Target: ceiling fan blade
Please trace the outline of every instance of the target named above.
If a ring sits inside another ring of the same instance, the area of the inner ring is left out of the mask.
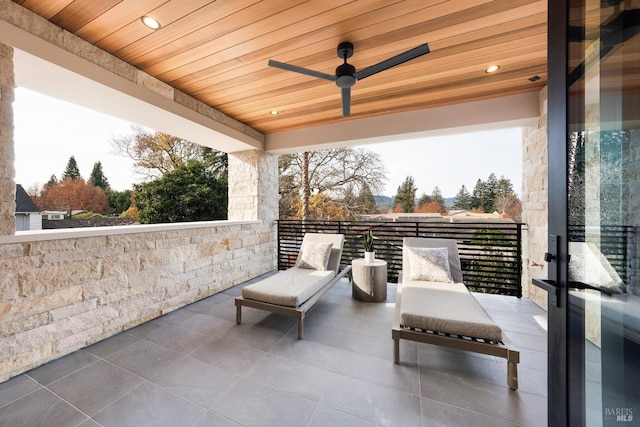
[[[376,64],[359,71],[355,73],[356,80],[360,80],[380,72],[416,58],[430,52],[428,42],[417,47]]]
[[[350,115],[351,93],[351,88],[349,87],[347,88],[342,88],[342,104],[343,116],[345,117],[349,117]]]
[[[332,75],[300,67],[293,65],[280,62],[272,60],[269,60],[268,64],[269,66],[310,76],[330,81],[336,81],[336,76]]]

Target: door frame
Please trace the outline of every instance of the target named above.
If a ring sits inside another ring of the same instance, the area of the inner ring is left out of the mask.
[[[568,252],[567,233],[568,226],[567,203],[567,177],[568,104],[567,100],[568,68],[568,0],[548,0],[548,93],[547,97],[548,115],[548,227],[549,240],[548,277],[555,284],[555,298],[549,293],[548,319],[548,425],[553,426],[569,425],[568,350],[568,320],[567,256]]]

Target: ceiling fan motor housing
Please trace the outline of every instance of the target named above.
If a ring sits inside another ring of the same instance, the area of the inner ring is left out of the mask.
[[[356,71],[354,66],[345,62],[345,63],[341,65],[336,68],[336,85],[341,88],[349,88],[353,86],[356,82],[355,72]]]
[[[343,42],[338,45],[337,52],[338,57],[344,60],[344,63],[336,68],[336,85],[341,88],[351,88],[356,82],[355,74],[356,70],[354,66],[347,63],[347,58],[349,58],[353,55],[354,47],[351,42]]]

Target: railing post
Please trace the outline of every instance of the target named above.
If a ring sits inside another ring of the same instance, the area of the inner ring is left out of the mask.
[[[521,227],[522,229],[522,224],[516,224],[517,226],[517,267],[516,265],[517,271],[517,297],[522,299],[522,232]]]
[[[419,237],[419,224],[420,224],[417,220],[415,223],[415,237]]]
[[[276,255],[277,257],[277,270],[281,270],[281,258],[280,254],[281,254],[280,233],[280,224],[281,224],[279,220],[276,220],[277,227],[276,230],[277,251]]]

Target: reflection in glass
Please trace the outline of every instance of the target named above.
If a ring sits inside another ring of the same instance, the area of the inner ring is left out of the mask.
[[[570,86],[568,90],[570,133],[567,138],[568,172],[567,176],[569,237],[569,331],[570,359],[569,363],[570,413],[571,425],[603,426],[622,425],[640,425],[640,299],[638,285],[638,243],[637,234],[640,214],[640,1],[576,0],[570,2],[569,79]]]

